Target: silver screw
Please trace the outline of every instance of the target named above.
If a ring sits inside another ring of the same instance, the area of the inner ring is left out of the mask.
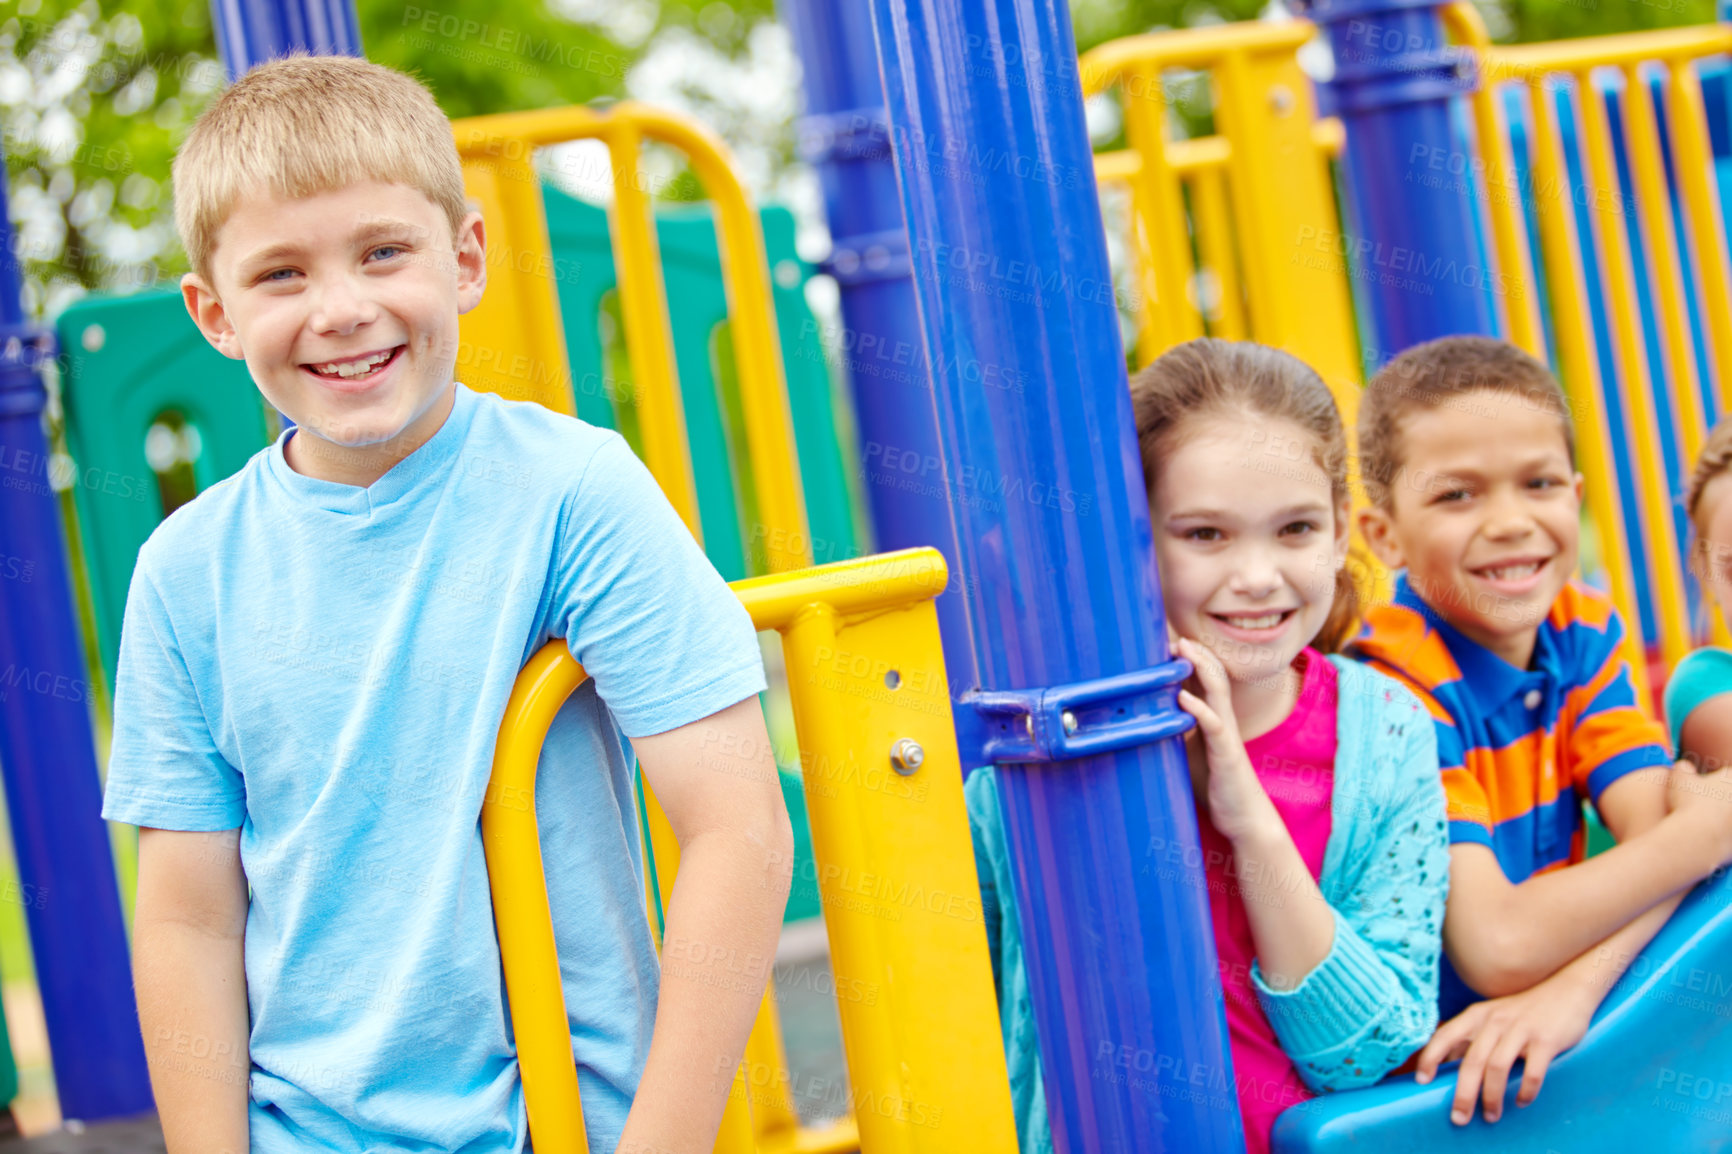
[[[94,353],[100,351],[106,343],[106,331],[100,324],[91,324],[84,329],[81,335],[81,343],[86,351]]]
[[[1269,98],[1272,109],[1279,116],[1286,116],[1292,109],[1294,105],[1294,94],[1287,86],[1277,84],[1269,90]]]
[[[1064,731],[1067,736],[1074,735],[1078,728],[1078,721],[1075,715],[1072,711],[1066,710],[1061,713],[1061,720]]]
[[[914,774],[922,767],[925,755],[923,747],[915,740],[907,738],[899,738],[891,747],[891,763],[896,772],[905,776]]]

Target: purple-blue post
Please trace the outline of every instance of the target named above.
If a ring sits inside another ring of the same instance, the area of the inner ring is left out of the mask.
[[[859,431],[865,486],[877,550],[888,551],[924,545],[939,548],[954,575],[958,572],[955,530],[944,476],[929,373],[921,335],[908,244],[885,117],[883,91],[870,8],[858,0],[782,0],[780,5],[802,63],[807,112],[799,124],[802,155],[817,169],[834,242],[824,269],[838,282],[844,331],[839,342],[850,382]],[[960,582],[954,577],[936,601],[948,672],[954,687],[972,686],[972,655]]]
[[[997,764],[1054,1140],[1061,1153],[1243,1150],[1206,890],[1195,877],[1163,881],[1163,861],[1199,862],[1197,827],[1174,696],[1187,666],[1169,660],[1150,529],[1067,4],[1062,0],[872,0],[892,137],[953,509],[980,688],[965,698],[979,725],[958,731],[965,764],[975,757]],[[979,379],[987,369],[1021,389],[990,388]]]
[[[1311,0],[1305,13],[1322,27],[1333,49],[1336,71],[1330,84],[1335,112],[1346,127],[1342,160],[1356,274],[1364,285],[1374,348],[1368,351],[1368,373],[1404,349],[1430,339],[1454,334],[1497,334],[1486,252],[1471,201],[1474,186],[1456,98],[1473,88],[1468,59],[1446,43],[1435,0]]]
[[[255,65],[297,50],[315,54],[338,54],[363,55],[354,0],[212,0],[213,23],[219,51],[230,83]]]
[[[17,261],[0,261],[0,483],[0,753],[9,818],[62,1116],[91,1122],[149,1111],[153,1103],[132,988],[127,939],[106,824],[100,818],[101,798],[91,722],[91,692],[75,610],[58,499],[50,482],[50,452],[43,420],[47,394],[39,366],[51,336],[24,320]],[[15,253],[8,214],[0,212],[0,252]],[[0,165],[0,205],[5,201],[4,167]]]

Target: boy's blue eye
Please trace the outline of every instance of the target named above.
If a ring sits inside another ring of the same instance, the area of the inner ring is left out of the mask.
[[[377,255],[383,252],[390,252],[394,253],[404,251],[403,246],[392,244],[383,245],[373,250],[370,255]]]
[[[265,274],[260,279],[264,281],[276,281],[280,279],[278,273],[291,273],[295,270],[286,269],[277,269]]]

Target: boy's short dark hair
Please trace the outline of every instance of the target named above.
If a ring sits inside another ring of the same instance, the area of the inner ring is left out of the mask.
[[[1357,428],[1362,480],[1370,503],[1388,509],[1393,486],[1405,462],[1401,434],[1403,421],[1413,414],[1448,407],[1464,407],[1457,400],[1475,392],[1489,390],[1515,396],[1532,407],[1548,409],[1559,417],[1569,458],[1574,463],[1574,439],[1569,403],[1559,383],[1544,363],[1506,341],[1480,336],[1448,336],[1414,346],[1398,355],[1377,372],[1365,390],[1358,416]]]

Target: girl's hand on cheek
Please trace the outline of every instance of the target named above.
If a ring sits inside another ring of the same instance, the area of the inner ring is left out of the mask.
[[[1182,637],[1175,642],[1175,653],[1191,662],[1196,671],[1195,680],[1202,690],[1201,697],[1187,688],[1179,691],[1178,704],[1194,717],[1205,747],[1208,780],[1198,799],[1217,831],[1235,843],[1250,833],[1284,827],[1254,771],[1237,726],[1227,676],[1218,658],[1202,644]]]

